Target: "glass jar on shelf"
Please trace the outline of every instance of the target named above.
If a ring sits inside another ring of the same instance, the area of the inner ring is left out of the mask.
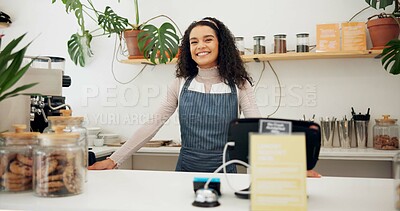
[[[32,153],[33,147],[38,144],[38,135],[41,133],[35,132],[25,132],[26,126],[27,125],[17,124],[12,126],[15,128],[15,132],[7,132],[0,134],[2,138],[0,145],[0,192],[11,192],[32,191],[33,164],[33,160]]]
[[[299,33],[297,34],[296,35],[297,39],[296,52],[309,52],[309,34],[307,33]]]
[[[399,148],[399,132],[400,130],[399,125],[396,124],[397,120],[398,119],[394,119],[388,118],[391,116],[389,115],[383,115],[383,119],[375,119],[376,123],[373,127],[373,148],[381,150],[398,150]]]
[[[255,36],[253,37],[254,41],[254,47],[253,45],[254,54],[264,54],[266,53],[265,36]]]
[[[57,197],[75,195],[79,194],[83,192],[85,171],[84,161],[87,156],[84,149],[79,143],[79,133],[64,133],[65,126],[59,125],[57,126],[53,126],[54,133],[44,133],[39,136],[39,146],[35,147],[33,152],[34,162],[34,177],[33,188],[35,195],[43,197]]]
[[[244,37],[235,37],[235,43],[240,55],[245,55],[245,50]]]
[[[287,52],[286,39],[286,34],[277,34],[275,35],[274,36],[274,53],[285,53]]]

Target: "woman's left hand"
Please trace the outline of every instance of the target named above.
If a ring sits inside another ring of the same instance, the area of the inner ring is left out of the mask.
[[[314,178],[321,178],[321,174],[320,174],[317,172],[313,170],[308,170],[307,173],[307,177]]]

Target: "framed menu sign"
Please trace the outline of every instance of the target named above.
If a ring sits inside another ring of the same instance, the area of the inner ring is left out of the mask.
[[[305,135],[294,133],[291,135],[279,135],[254,133],[250,133],[250,151],[251,173],[251,211],[273,211],[277,210],[292,211],[307,211],[306,175],[306,162]]]

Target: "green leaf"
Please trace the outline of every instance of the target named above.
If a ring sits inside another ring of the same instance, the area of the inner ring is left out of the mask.
[[[389,47],[385,47],[387,48],[383,49],[382,56],[382,64],[387,71],[394,75],[400,74],[400,40],[395,39],[390,41],[385,45]]]
[[[39,83],[30,83],[32,84],[28,84],[18,87],[11,91],[5,94],[0,97],[0,102],[5,99],[13,97],[20,95],[22,95],[18,93],[22,91],[23,91],[32,87],[38,84]]]
[[[112,33],[120,33],[124,31],[129,24],[128,19],[118,16],[108,5],[105,9],[104,14],[99,15],[98,19],[98,23],[103,30],[109,35]]]
[[[378,3],[379,5],[379,9],[384,9],[388,6],[393,4],[394,1],[398,1],[396,0],[378,0],[380,1],[376,0],[365,0],[365,2],[369,4],[371,6],[376,9],[378,8]]]
[[[92,39],[92,35],[87,31],[82,35],[77,34],[73,34],[68,42],[68,52],[72,61],[77,65],[79,64],[82,67],[84,67],[86,63],[86,59],[87,57],[91,57],[93,54],[91,50],[90,45]]]
[[[81,10],[82,12],[82,4],[80,0],[62,0],[63,4],[65,4],[67,14],[68,13],[72,11]]]
[[[158,28],[153,25],[149,24],[142,26],[141,30],[143,31],[138,34],[138,46],[140,51],[143,52],[144,56],[154,64],[156,64],[156,60],[157,58],[159,63],[166,63],[171,60],[177,55],[179,47],[178,46],[179,42],[179,38],[176,34],[176,30],[172,24],[165,22]]]
[[[29,68],[33,60],[27,64],[25,66],[21,67],[27,47],[31,44],[29,43],[25,46],[19,50],[13,53],[15,49],[24,37],[26,35],[24,34],[7,44],[3,51],[0,52],[0,101],[1,101],[7,98],[18,96],[21,91],[28,89],[36,85],[37,83],[28,84],[18,87],[11,91],[6,93],[5,92],[14,86],[26,72]]]

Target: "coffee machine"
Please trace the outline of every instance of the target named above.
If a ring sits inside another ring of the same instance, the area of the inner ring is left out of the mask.
[[[0,115],[1,119],[0,124],[0,131],[12,130],[12,124],[26,124],[30,129],[30,131],[41,132],[48,126],[47,117],[50,116],[60,116],[59,109],[72,109],[69,105],[65,104],[65,98],[62,94],[62,87],[69,87],[71,83],[71,77],[64,75],[64,69],[65,59],[60,57],[44,56],[37,57],[25,56],[26,61],[32,60],[31,66],[20,80],[11,89],[30,83],[39,83],[29,89],[23,91],[21,95],[8,99],[0,103]]]

